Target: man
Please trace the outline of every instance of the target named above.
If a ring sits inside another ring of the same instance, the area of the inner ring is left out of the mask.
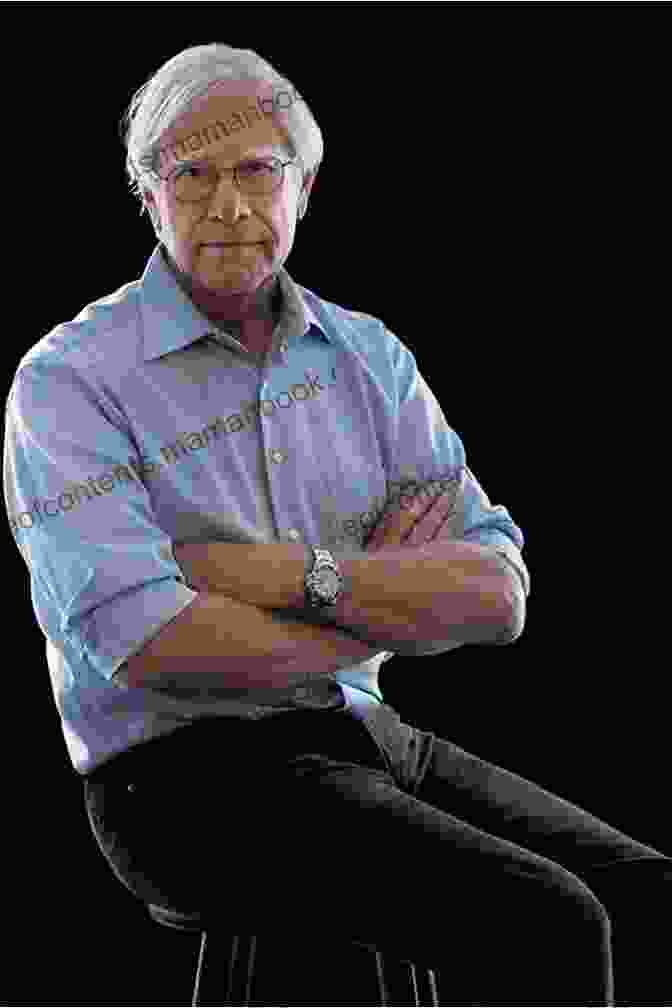
[[[342,308],[295,284],[284,267],[312,191],[322,154],[321,133],[301,96],[256,54],[215,45],[189,48],[164,65],[133,101],[127,138],[129,169],[160,238],[142,278],[88,307],[33,346],[20,362],[6,403],[5,494],[12,530],[29,570],[36,616],[43,631],[54,692],[73,768],[85,778],[86,805],[97,841],[117,876],[141,899],[188,909],[226,900],[237,920],[250,907],[250,929],[258,923],[254,892],[271,915],[292,900],[310,922],[320,908],[339,925],[439,967],[460,934],[459,963],[449,960],[451,994],[533,996],[537,1003],[613,1003],[610,913],[621,913],[627,862],[647,865],[655,887],[672,861],[539,787],[412,726],[382,701],[377,672],[385,658],[443,653],[465,644],[506,645],[522,634],[530,579],[521,554],[524,539],[505,507],[492,507],[408,348],[375,317]],[[441,911],[443,926],[420,911],[430,897]],[[395,869],[394,881],[375,869],[382,851]],[[484,952],[493,968],[485,973],[469,950]],[[414,688],[430,689],[418,660]]]

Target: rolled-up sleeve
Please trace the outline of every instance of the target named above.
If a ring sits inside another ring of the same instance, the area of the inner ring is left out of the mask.
[[[126,419],[104,394],[102,385],[89,370],[80,371],[61,360],[46,358],[22,366],[15,375],[6,404],[4,452],[4,493],[10,528],[30,573],[34,612],[44,635],[57,645],[63,639],[102,676],[110,681],[120,666],[198,596],[188,587],[174,557],[170,535],[156,521],[149,492],[141,477],[140,453]]]
[[[511,570],[516,599],[515,629],[496,643],[509,643],[521,635],[525,620],[525,601],[530,593],[530,576],[522,556],[522,549],[525,543],[523,533],[504,506],[492,504],[478,479],[466,464],[466,452],[460,436],[448,423],[441,407],[418,367],[413,352],[388,330],[392,355],[396,396],[395,467],[388,497],[388,506],[395,506],[401,493],[414,494],[423,489],[432,495],[445,490],[451,497],[451,509],[441,529],[441,535],[481,545],[502,558],[503,569]],[[438,654],[461,645],[459,641],[429,642],[418,654]]]

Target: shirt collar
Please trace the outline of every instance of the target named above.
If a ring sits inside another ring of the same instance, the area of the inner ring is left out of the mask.
[[[216,327],[197,307],[179,286],[173,273],[163,257],[162,243],[158,243],[148,261],[140,283],[140,310],[143,327],[143,344],[144,360],[148,361],[183,348],[213,332],[226,341],[231,338],[218,332]],[[278,274],[282,297],[281,323],[288,332],[294,331],[304,336],[314,327],[313,333],[331,343],[332,339],[305,301],[298,288],[285,269],[281,267]]]

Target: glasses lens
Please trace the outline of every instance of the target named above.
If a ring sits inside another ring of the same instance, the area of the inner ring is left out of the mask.
[[[266,195],[275,191],[282,181],[283,165],[278,159],[269,159],[264,161],[254,160],[240,163],[237,167],[238,186],[243,193],[250,195]],[[218,179],[218,173],[215,166],[206,162],[196,162],[178,169],[174,177],[176,198],[185,201],[197,201],[211,196],[215,190]]]
[[[282,179],[283,171],[282,163],[277,158],[261,161],[251,161],[245,162],[238,166],[237,173],[239,188],[247,194],[270,194],[278,187]]]

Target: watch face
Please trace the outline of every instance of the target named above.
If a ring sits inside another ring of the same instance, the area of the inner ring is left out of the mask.
[[[326,595],[335,595],[340,587],[340,578],[336,571],[329,569],[320,571],[320,592]]]

